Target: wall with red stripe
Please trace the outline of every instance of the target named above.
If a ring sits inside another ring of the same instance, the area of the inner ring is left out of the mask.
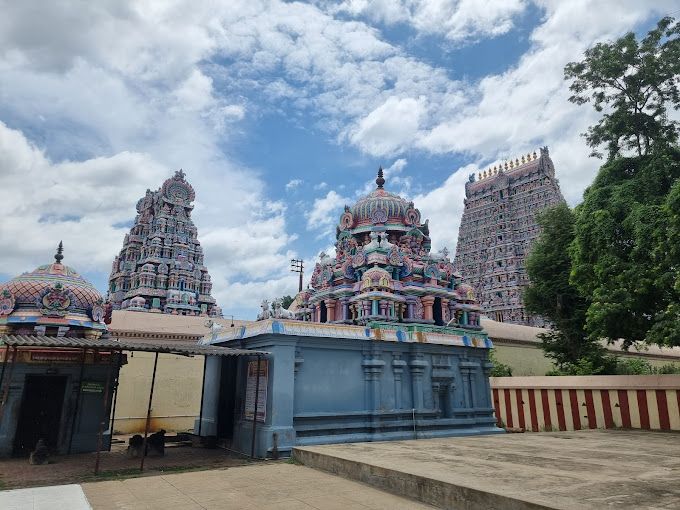
[[[512,377],[490,378],[498,426],[506,428],[518,428],[536,432],[543,431],[593,429],[598,428],[626,428],[656,430],[680,430],[680,375],[660,375],[656,376],[560,376]]]

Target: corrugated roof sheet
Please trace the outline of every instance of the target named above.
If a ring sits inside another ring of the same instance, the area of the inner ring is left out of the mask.
[[[0,339],[0,345],[23,347],[84,348],[95,349],[108,349],[153,352],[187,355],[243,356],[269,355],[267,352],[242,349],[235,349],[226,347],[174,342],[165,344],[161,343],[140,343],[120,341],[113,339],[103,339],[93,340],[82,338],[39,336],[29,335],[3,335]]]

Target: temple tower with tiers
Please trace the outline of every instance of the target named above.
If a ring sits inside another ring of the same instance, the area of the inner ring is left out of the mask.
[[[207,269],[204,264],[204,255],[197,237],[197,230],[191,218],[195,193],[192,187],[186,180],[183,171],[179,170],[170,178],[165,181],[160,189],[154,192],[147,190],[146,195],[138,201],[135,221],[130,231],[125,237],[122,250],[114,259],[109,280],[109,301],[115,309],[158,312],[186,315],[220,315],[220,311],[211,295],[212,283]]]
[[[511,160],[480,173],[476,179],[473,173],[465,186],[466,196],[454,262],[455,269],[463,275],[463,281],[472,286],[486,315],[496,321],[535,326],[544,325],[540,317],[529,316],[524,309],[522,298],[523,290],[529,284],[524,262],[540,232],[535,216],[544,209],[564,201],[547,147],[540,148],[540,156],[535,153]]]
[[[378,323],[403,323],[433,327],[449,326],[463,330],[481,330],[479,323],[480,310],[471,287],[461,281],[461,276],[456,272],[445,248],[436,254],[430,251],[431,245],[428,221],[421,222],[421,214],[414,204],[384,189],[385,181],[381,167],[376,180],[376,190],[358,200],[353,207],[346,206],[337,226],[335,258],[322,253],[311,277],[311,288],[297,295],[292,308],[299,318],[313,322],[366,325]]]

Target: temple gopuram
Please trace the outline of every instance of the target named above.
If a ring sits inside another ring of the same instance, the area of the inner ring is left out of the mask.
[[[364,325],[375,322],[396,323],[409,323],[438,326],[457,326],[475,330],[479,329],[480,308],[476,304],[472,287],[462,282],[460,274],[456,273],[445,249],[438,253],[432,253],[428,222],[421,222],[421,214],[414,204],[385,190],[383,172],[380,168],[376,182],[377,188],[370,194],[362,198],[351,208],[346,206],[337,226],[336,256],[332,258],[322,253],[311,277],[311,288],[298,295],[292,307],[298,317],[312,322],[356,324]]]
[[[564,201],[547,147],[540,148],[540,156],[535,153],[511,160],[480,173],[477,180],[472,173],[465,187],[466,197],[459,233],[454,266],[463,276],[464,281],[472,286],[485,315],[496,321],[541,327],[545,322],[539,317],[529,316],[525,311],[522,300],[523,290],[529,283],[525,267],[525,261],[533,243],[540,233],[540,228],[536,221],[536,215],[546,208]]]
[[[165,181],[160,189],[154,192],[147,190],[146,195],[138,201],[135,221],[129,233],[125,237],[122,249],[113,261],[109,284],[108,301],[117,309],[158,312],[186,315],[222,315],[211,294],[212,284],[208,271],[204,264],[204,255],[197,237],[197,230],[191,218],[195,193],[192,187],[185,179],[185,174],[180,170]]]

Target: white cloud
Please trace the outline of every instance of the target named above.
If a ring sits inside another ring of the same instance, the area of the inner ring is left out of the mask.
[[[327,188],[328,187],[328,183],[324,182],[317,183],[319,184],[314,185],[313,189],[318,191],[319,190],[323,190]]]
[[[372,20],[389,25],[404,23],[411,25],[420,33],[441,35],[452,41],[460,42],[485,36],[495,36],[508,32],[513,26],[513,18],[525,10],[527,2],[520,0],[489,0],[485,1],[473,0],[346,0],[339,5],[330,2],[322,4],[333,12],[345,13],[354,16],[365,16]]]
[[[476,173],[479,168],[475,165],[468,165],[451,174],[441,186],[430,191],[414,197],[414,203],[420,209],[422,217],[429,220],[433,251],[438,251],[444,247],[448,248],[450,253],[454,255],[459,227],[464,207],[465,187],[469,174]]]
[[[322,230],[324,234],[330,233],[344,205],[349,203],[349,200],[332,190],[327,193],[325,197],[315,199],[311,210],[305,213],[307,220],[307,226],[308,230]]]
[[[373,155],[388,155],[411,145],[420,127],[420,122],[425,110],[425,101],[424,96],[418,99],[408,98],[398,98],[393,96],[388,98],[385,102],[376,108],[358,122],[357,126],[349,137],[353,143],[359,146],[366,152]]]
[[[297,188],[303,183],[303,179],[291,179],[285,186],[285,187],[287,191],[292,190]]]

